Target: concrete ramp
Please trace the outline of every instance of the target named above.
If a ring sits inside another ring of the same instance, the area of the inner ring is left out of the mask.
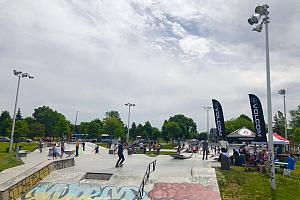
[[[189,175],[188,171],[180,169],[176,171],[172,171],[173,175],[162,170],[158,169],[151,181],[149,185],[147,185],[146,189],[148,195],[148,199],[157,200],[179,200],[183,199],[188,200],[221,200],[218,185],[214,168],[191,168]]]

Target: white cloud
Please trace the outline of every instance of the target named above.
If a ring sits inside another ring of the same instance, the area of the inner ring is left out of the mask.
[[[206,114],[202,107],[211,104],[211,98],[219,99],[224,108],[224,115],[228,119],[243,113],[250,115],[250,111],[247,93],[256,93],[265,104],[265,53],[264,34],[251,32],[251,28],[247,23],[247,18],[251,15],[257,2],[250,1],[226,0],[211,1],[197,0],[156,1],[148,0],[142,1],[134,0],[130,1],[120,0],[116,1],[82,0],[52,1],[25,0],[21,1],[1,1],[0,6],[0,31],[0,85],[0,103],[2,110],[12,111],[16,85],[16,80],[11,71],[14,68],[30,72],[37,77],[32,80],[22,80],[20,95],[19,106],[25,115],[30,115],[35,107],[48,105],[63,113],[73,122],[76,111],[79,110],[79,121],[91,120],[96,117],[101,118],[106,111],[114,109],[119,110],[125,122],[127,110],[123,103],[130,101],[137,104],[132,113],[132,119],[140,124],[148,120],[158,127],[171,115],[181,113],[194,118],[201,131],[206,129]],[[274,112],[282,107],[282,98],[275,93],[279,88],[286,88],[287,92],[288,109],[292,109],[299,105],[297,92],[300,86],[298,79],[300,58],[298,54],[300,43],[297,39],[299,30],[298,22],[300,6],[298,2],[291,0],[287,3],[269,1],[271,15],[270,34],[271,59]]]

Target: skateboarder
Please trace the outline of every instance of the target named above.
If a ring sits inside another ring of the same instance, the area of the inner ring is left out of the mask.
[[[119,167],[123,165],[122,163],[123,163],[125,159],[124,156],[123,152],[124,148],[123,143],[122,141],[121,143],[119,143],[117,152],[118,154],[118,158],[119,158],[115,166],[115,167]]]

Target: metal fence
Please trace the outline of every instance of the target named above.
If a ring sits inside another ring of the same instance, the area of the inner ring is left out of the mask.
[[[141,184],[139,188],[138,193],[137,200],[142,200],[144,193],[144,187],[147,182],[148,182],[151,171],[152,173],[156,168],[156,160],[152,161],[151,163],[149,163],[144,176]]]

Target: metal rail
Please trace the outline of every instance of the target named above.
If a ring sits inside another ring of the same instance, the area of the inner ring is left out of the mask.
[[[147,182],[148,182],[149,178],[151,172],[155,171],[156,167],[156,160],[152,161],[151,163],[149,163],[144,176],[141,184],[139,188],[138,193],[137,200],[142,200],[144,193],[144,187]]]

